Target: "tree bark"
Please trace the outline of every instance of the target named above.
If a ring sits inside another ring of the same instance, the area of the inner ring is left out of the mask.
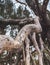
[[[2,36],[1,34],[0,38],[1,37],[0,43],[1,42],[0,46],[1,50],[2,48],[5,49],[10,49],[15,48],[21,50],[22,48],[22,46],[26,37],[32,32],[30,31],[38,33],[43,31],[42,30],[41,25],[40,25],[38,16],[37,15],[35,19],[34,17],[34,24],[30,24],[26,25],[21,29],[17,35],[16,39],[11,41],[10,38],[11,40],[10,36],[9,39],[6,35],[6,40],[4,35]],[[5,41],[4,43],[2,42]],[[4,36],[4,40],[3,39]],[[3,41],[1,41],[2,39]],[[2,43],[2,47],[1,45]],[[7,39],[8,39],[8,40],[7,41]]]
[[[15,43],[15,47],[16,45],[19,46],[17,45],[21,46],[19,48],[23,45],[22,44],[27,36],[32,32],[30,31],[38,33],[42,32],[42,28],[39,22],[39,18],[37,17],[35,18],[34,19],[34,24],[29,24],[24,26],[19,32],[14,42]],[[17,48],[18,47],[16,47],[16,48]]]
[[[33,44],[35,47],[35,48],[38,53],[39,65],[43,65],[43,61],[42,54],[39,48],[38,44],[36,40],[36,34],[34,32],[32,38]]]
[[[25,65],[30,65],[30,52],[29,48],[30,44],[28,37],[27,37],[25,41],[26,45],[26,60]]]

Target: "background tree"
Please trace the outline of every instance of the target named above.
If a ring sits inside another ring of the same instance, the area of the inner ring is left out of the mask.
[[[14,63],[14,65],[21,65],[19,64],[25,65],[29,65],[27,64],[32,65],[34,64],[35,65],[39,64],[37,65],[50,65],[50,46],[49,48],[50,43],[49,45],[50,39],[50,20],[48,14],[47,7],[49,0],[44,0],[41,5],[41,2],[39,5],[39,0],[26,0],[26,3],[21,2],[17,0],[17,2],[21,3],[19,4],[24,4],[25,6],[29,6],[35,14],[35,17],[31,18],[30,16],[29,18],[29,13],[27,9],[25,8],[24,12],[22,8],[20,5],[17,11],[18,17],[18,19],[16,19],[16,16],[14,17],[15,19],[5,19],[0,21],[4,26],[6,22],[6,24],[10,24],[9,23],[13,24],[14,27],[14,22],[16,25],[17,23],[20,28],[20,30],[17,35],[15,39],[11,38],[13,37],[8,37],[5,35],[1,35],[0,38],[0,43],[1,41],[0,45],[0,49],[1,57],[2,61],[0,59],[1,63],[1,64],[7,63],[5,64],[9,63],[11,65]],[[3,54],[4,50],[6,50],[9,52],[5,55]],[[7,59],[11,60],[11,62],[9,61],[8,63]],[[6,9],[8,13],[10,11]],[[6,60],[5,61],[2,59],[5,59],[6,58]],[[7,8],[9,9],[8,5]],[[10,18],[9,16],[11,15],[7,16]],[[4,61],[4,63],[2,63],[3,61]],[[5,57],[3,58],[4,55]],[[5,23],[3,23],[4,21]],[[15,55],[15,59],[14,57]],[[45,61],[46,59],[46,63]],[[8,57],[10,58],[7,58]]]
[[[13,4],[11,0],[2,0],[4,1],[1,0],[0,3],[0,15],[4,17],[5,18],[9,18],[10,17],[11,19],[11,15],[13,11]]]
[[[17,16],[18,18],[22,18],[29,17],[30,13],[25,6],[24,11],[22,7],[23,6],[19,6],[17,10]]]

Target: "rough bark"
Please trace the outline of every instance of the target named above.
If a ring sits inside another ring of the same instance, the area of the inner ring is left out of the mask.
[[[0,35],[0,53],[5,50],[12,50],[14,46],[14,39],[8,36],[4,35]]]

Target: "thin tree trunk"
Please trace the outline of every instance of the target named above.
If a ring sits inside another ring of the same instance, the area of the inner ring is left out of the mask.
[[[26,45],[26,60],[25,65],[30,65],[30,55],[29,44],[30,43],[28,38],[27,37],[25,41]]]
[[[38,55],[39,65],[43,65],[43,63],[42,54],[39,48],[38,44],[36,40],[36,35],[34,31],[32,38],[33,44],[34,45],[36,50],[38,53]]]

